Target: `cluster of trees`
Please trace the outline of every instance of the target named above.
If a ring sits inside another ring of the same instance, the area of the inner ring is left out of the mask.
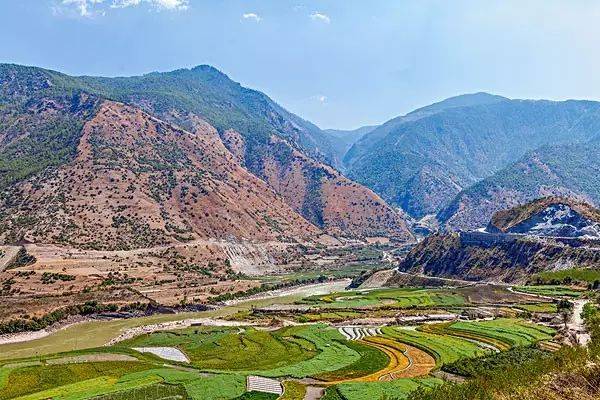
[[[55,323],[73,315],[89,315],[104,312],[113,312],[118,311],[118,306],[114,304],[102,304],[95,301],[89,301],[82,304],[68,306],[51,312],[41,317],[21,318],[13,319],[6,322],[0,323],[0,334],[14,333],[40,330],[48,327]]]

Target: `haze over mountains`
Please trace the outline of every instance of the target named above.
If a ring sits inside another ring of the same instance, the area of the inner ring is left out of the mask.
[[[74,77],[38,68],[4,64],[0,66],[0,143],[1,235],[4,242],[39,241],[98,248],[140,247],[209,237],[267,240],[306,241],[326,233],[340,237],[387,237],[400,241],[413,240],[404,217],[420,218],[434,214],[443,228],[455,230],[484,227],[494,212],[547,195],[569,195],[597,204],[600,200],[600,103],[589,101],[550,101],[514,100],[484,93],[457,96],[419,109],[378,126],[370,126],[351,131],[323,130],[282,108],[263,93],[243,87],[214,68],[207,66],[124,78]]]
[[[600,103],[588,101],[566,101],[562,102],[522,100],[514,100],[482,93],[455,97],[415,111],[387,122],[359,139],[343,158],[348,176],[370,187],[390,203],[400,207],[416,218],[437,213],[441,222],[452,228],[473,228],[483,226],[494,211],[549,194],[575,194],[592,201],[598,201],[598,165],[597,148],[600,131]]]

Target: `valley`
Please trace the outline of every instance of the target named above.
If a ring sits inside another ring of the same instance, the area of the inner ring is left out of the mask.
[[[36,67],[0,63],[0,400],[8,399],[329,400],[513,399],[516,392],[534,398],[570,399],[553,396],[566,380],[581,400],[593,399],[598,390],[600,224],[594,156],[599,103],[515,100],[483,93],[458,96],[416,110],[380,125],[348,131],[324,130],[281,107],[262,92],[243,87],[210,65],[130,77],[73,76]],[[578,148],[566,161],[552,153]]]
[[[47,397],[108,399],[128,397],[138,398],[227,399],[276,399],[280,395],[250,390],[255,375],[272,380],[257,387],[282,388],[282,398],[304,399],[307,393],[321,393],[324,398],[356,399],[393,397],[400,399],[409,398],[416,388],[436,388],[447,379],[463,383],[473,372],[466,373],[464,368],[482,357],[492,359],[505,356],[549,359],[558,357],[565,350],[555,351],[573,339],[557,311],[544,306],[558,303],[563,293],[542,297],[525,293],[527,289],[480,285],[433,288],[404,288],[345,291],[349,279],[308,286],[223,305],[212,310],[122,319],[89,321],[66,327],[45,337],[26,342],[0,345],[0,398],[42,399]],[[577,312],[582,311],[581,303],[577,302]],[[545,311],[526,311],[535,308]]]

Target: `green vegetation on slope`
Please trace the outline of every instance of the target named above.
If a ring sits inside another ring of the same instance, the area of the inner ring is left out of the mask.
[[[462,358],[468,358],[487,354],[490,351],[468,340],[446,335],[442,335],[399,328],[389,327],[384,327],[383,332],[385,337],[414,346],[432,355],[435,359],[438,366],[443,364],[450,363]]]
[[[272,332],[247,328],[242,330],[229,328],[218,329],[197,327],[175,332],[159,332],[138,337],[122,344],[122,346],[140,347],[157,346],[170,346],[177,347],[185,353],[195,367],[206,370],[223,370],[232,371],[255,370],[267,370],[294,364],[312,358],[318,353],[314,344],[295,335],[306,328],[286,328]]]
[[[128,373],[147,370],[153,368],[148,363],[135,362],[109,362],[87,363],[68,364],[62,365],[32,366],[14,369],[10,371],[6,380],[5,384],[0,391],[0,399],[9,399],[37,392],[42,392],[49,389],[97,378],[118,378]]]
[[[560,296],[565,297],[572,297],[577,298],[583,294],[582,290],[572,288],[567,286],[555,285],[543,285],[539,286],[518,286],[514,289],[520,292],[538,295],[554,297]]]
[[[531,346],[525,347],[518,346],[505,351],[481,357],[473,358],[463,358],[443,366],[442,370],[448,372],[468,377],[474,377],[488,375],[496,373],[499,368],[506,369],[513,365],[519,365],[527,362],[531,360],[550,356],[550,353],[543,351]]]
[[[475,335],[474,337],[488,338],[508,344],[510,346],[527,346],[543,340],[550,340],[556,331],[552,328],[516,319],[500,318],[488,321],[479,321],[471,322],[461,321],[453,323],[446,328],[446,332],[450,333]]]
[[[587,268],[574,268],[562,270],[542,272],[534,275],[527,282],[534,285],[559,285],[563,284],[567,285],[574,284],[596,284],[600,283],[600,270]]]
[[[457,292],[445,289],[429,289],[407,288],[401,288],[397,289],[381,289],[366,291],[348,291],[319,296],[307,297],[302,303],[313,304],[323,308],[353,308],[382,306],[407,308],[412,307],[439,307],[463,305],[466,302],[464,296]]]
[[[333,389],[328,389],[328,393],[330,390],[338,393],[329,395],[324,398],[334,400],[340,399],[345,400],[403,400],[407,398],[410,393],[417,389],[422,388],[426,390],[437,386],[443,383],[442,379],[432,378],[421,378],[417,379],[399,379],[383,382],[356,382],[339,384]]]
[[[360,354],[360,359],[357,361],[338,370],[316,375],[315,378],[330,381],[355,378],[368,375],[383,369],[389,364],[390,360],[386,354],[372,346],[353,341],[347,341],[343,344]]]

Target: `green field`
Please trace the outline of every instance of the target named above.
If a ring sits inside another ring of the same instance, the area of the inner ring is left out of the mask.
[[[245,393],[245,378],[240,375],[225,374],[221,375],[205,375],[192,371],[182,371],[170,368],[155,368],[145,363],[125,362],[91,363],[28,367],[12,369],[5,384],[0,390],[0,399],[42,400],[50,398],[76,400],[99,397],[103,399],[138,398],[155,391],[161,396],[171,393],[182,398],[209,400],[227,400],[237,398]]]
[[[366,291],[350,291],[334,293],[328,295],[307,297],[302,303],[314,305],[323,308],[363,308],[379,306],[398,307],[402,308],[417,307],[436,307],[459,306],[465,304],[465,297],[459,293],[450,290],[440,289],[399,288],[401,289],[382,289]]]
[[[394,340],[414,346],[432,355],[436,360],[436,364],[440,365],[453,362],[461,358],[481,356],[489,353],[489,351],[473,342],[457,337],[446,335],[440,335],[431,333],[386,326],[383,330],[384,336]]]
[[[194,328],[173,332],[159,332],[148,335],[144,335],[118,345],[115,349],[134,347],[161,346],[177,347],[187,355],[193,366],[201,370],[215,372],[232,371],[248,374],[254,373],[272,377],[290,376],[300,378],[313,376],[343,369],[360,361],[363,357],[369,360],[367,364],[372,363],[382,364],[380,352],[370,351],[355,343],[346,342],[337,330],[322,324],[315,324],[284,328],[273,331],[258,330],[253,328],[240,329],[236,328]],[[361,366],[368,372],[368,366]],[[372,354],[380,354],[378,358]]]
[[[518,286],[513,289],[520,292],[538,295],[554,297],[570,297],[577,298],[583,294],[583,290],[575,289],[567,286],[555,285],[542,285],[538,286]]]
[[[536,304],[527,304],[516,306],[516,308],[534,313],[558,313],[557,305],[553,303],[540,303]]]
[[[443,383],[442,379],[432,378],[421,378],[419,379],[401,379],[385,382],[351,383],[346,383],[338,385],[333,389],[327,389],[338,393],[333,394],[329,394],[331,400],[343,399],[344,400],[403,400],[407,398],[409,393],[419,388],[432,388]],[[333,397],[337,395],[337,399]]]
[[[316,375],[315,378],[330,381],[354,378],[365,376],[383,369],[389,364],[390,360],[387,355],[374,347],[357,342],[347,342],[346,345],[360,354],[360,359],[355,362],[340,369],[333,371]]]
[[[549,340],[553,337],[555,330],[546,326],[532,323],[518,319],[513,319],[502,318],[494,320],[470,322],[460,321],[447,326],[445,332],[458,335],[465,334],[470,337],[476,338],[479,337],[483,341],[487,339],[504,343],[510,347],[515,346],[527,346],[543,340]]]
[[[142,347],[163,346],[176,347],[185,353],[195,367],[204,370],[240,371],[247,370],[268,370],[310,359],[317,354],[317,349],[313,343],[302,338],[296,334],[308,328],[299,327],[286,328],[272,332],[250,328],[243,329],[233,328],[225,328],[219,329],[198,327],[175,332],[160,332],[141,336],[129,341],[119,344],[125,347]]]
[[[571,269],[567,269],[563,270],[542,272],[534,275],[528,281],[538,285],[555,285],[575,283],[587,283],[591,284],[596,281],[600,281],[600,270],[596,269],[582,268],[575,268]]]

